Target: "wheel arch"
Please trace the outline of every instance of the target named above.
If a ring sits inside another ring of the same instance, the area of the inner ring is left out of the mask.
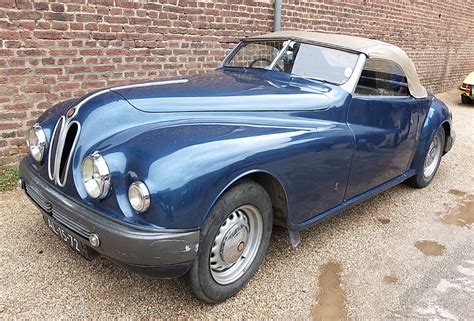
[[[207,218],[212,208],[222,195],[231,188],[243,180],[250,180],[261,185],[266,190],[270,197],[272,203],[274,224],[287,227],[288,223],[288,200],[286,191],[281,181],[274,175],[266,170],[256,169],[255,170],[251,170],[241,174],[232,180],[222,189],[206,212],[205,218]]]
[[[447,153],[448,143],[448,137],[452,136],[451,135],[451,124],[447,120],[443,122],[442,125],[441,125],[445,132],[445,137],[446,137],[444,146],[443,147],[443,154]]]
[[[414,168],[417,172],[422,169],[425,151],[437,131],[441,128],[445,131],[446,137],[451,134],[450,114],[446,105],[440,100],[434,97],[433,97],[422,126],[420,132],[415,153],[411,164],[411,168]],[[444,143],[446,144],[447,138]]]

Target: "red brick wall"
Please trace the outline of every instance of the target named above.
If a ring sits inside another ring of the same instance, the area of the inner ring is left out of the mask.
[[[193,73],[214,68],[238,38],[271,31],[273,22],[273,0],[240,0],[218,1],[174,0],[162,1],[90,0],[48,1],[0,0],[0,168],[15,166],[25,150],[24,137],[25,130],[41,112],[59,100],[79,96],[92,89],[160,77]],[[436,91],[458,84],[469,70],[474,70],[474,33],[468,30],[468,25],[472,27],[472,16],[458,8],[466,5],[466,1],[423,2],[413,0],[391,1],[312,1],[284,0],[283,9],[282,29],[320,30],[361,35],[394,43],[406,49],[415,62],[424,85]]]
[[[395,44],[406,50],[408,54],[414,62],[423,85],[435,92],[439,92],[460,84],[466,75],[474,70],[474,19],[473,15],[474,1],[430,0],[426,1],[416,0],[376,0],[312,1],[284,0],[282,16],[282,27],[290,29],[311,30],[319,30],[328,32],[350,34],[372,38]]]

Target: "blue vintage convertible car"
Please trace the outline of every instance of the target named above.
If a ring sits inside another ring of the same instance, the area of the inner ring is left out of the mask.
[[[417,187],[427,186],[436,174],[442,155],[449,151],[454,141],[450,112],[444,103],[429,94],[420,84],[413,64],[402,49],[384,42],[349,36],[297,31],[272,33],[242,40],[215,71],[195,76],[135,84],[96,91],[83,97],[62,102],[46,111],[28,133],[28,143],[31,153],[21,163],[19,185],[41,210],[46,224],[54,233],[87,259],[99,254],[138,272],[165,277],[186,276],[191,290],[198,299],[207,302],[219,302],[237,293],[256,272],[266,251],[274,223],[287,227],[292,245],[297,246],[300,240],[299,231],[312,225],[399,183],[406,181]]]

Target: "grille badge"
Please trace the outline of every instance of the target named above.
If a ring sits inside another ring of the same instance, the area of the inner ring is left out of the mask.
[[[70,108],[67,112],[66,116],[69,118],[71,118],[75,115],[76,111],[77,110],[73,107],[74,108]]]

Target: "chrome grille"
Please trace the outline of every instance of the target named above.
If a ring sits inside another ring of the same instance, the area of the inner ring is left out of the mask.
[[[52,204],[48,201],[40,194],[28,185],[26,185],[26,191],[29,196],[45,211],[47,212],[51,212],[52,210]]]
[[[54,208],[52,210],[52,216],[58,221],[73,231],[85,238],[88,239],[90,235],[90,233],[88,229],[78,223],[73,221],[67,217],[65,216]]]
[[[62,116],[58,121],[53,132],[52,139],[48,155],[48,177],[61,187],[65,185],[72,155],[80,132],[80,124],[76,121],[72,121],[64,116]]]
[[[58,143],[59,137],[61,132],[62,132],[64,125],[65,118],[63,115],[58,121],[55,127],[53,132],[49,150],[48,155],[48,174],[50,179],[54,181],[54,168]]]
[[[52,217],[65,226],[76,233],[85,238],[88,239],[91,233],[87,228],[80,224],[74,221],[67,217],[57,209],[43,196],[33,188],[30,185],[26,184],[26,191],[33,201],[37,203],[45,212],[49,213]]]

